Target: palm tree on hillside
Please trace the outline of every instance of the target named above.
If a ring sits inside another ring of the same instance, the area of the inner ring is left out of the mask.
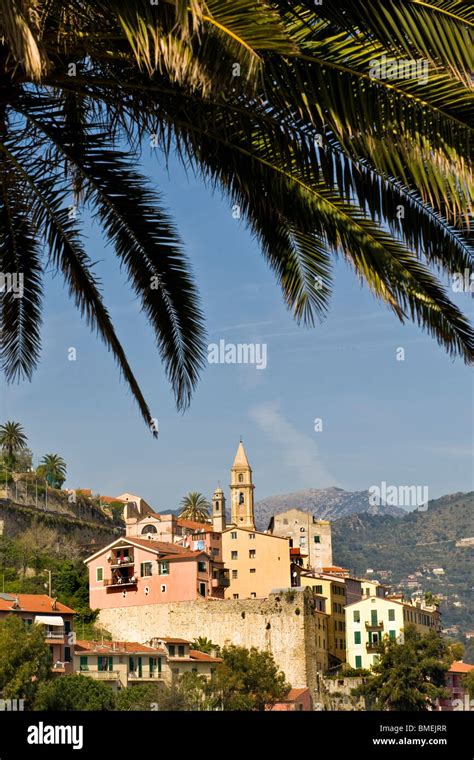
[[[206,523],[210,517],[210,508],[211,506],[208,500],[199,492],[190,492],[181,500],[181,509],[179,515],[180,518],[197,522]]]
[[[0,446],[2,450],[5,464],[8,469],[14,469],[17,453],[26,448],[27,442],[27,438],[24,432],[21,424],[12,421],[8,421],[0,426]]]
[[[332,260],[339,255],[401,321],[414,320],[451,353],[471,362],[474,356],[473,329],[434,271],[446,277],[473,270],[468,208],[473,168],[466,150],[473,136],[471,92],[473,7],[461,0],[355,0],[344,4],[303,0],[165,0],[153,5],[147,0],[0,0],[0,271],[24,275],[24,297],[5,291],[0,311],[1,363],[8,381],[31,376],[39,360],[43,267],[60,271],[75,305],[112,352],[145,419],[156,434],[156,426],[105,306],[95,265],[85,249],[80,222],[83,209],[89,209],[110,241],[151,326],[179,408],[186,408],[205,361],[206,345],[203,315],[192,273],[179,236],[159,193],[136,168],[141,149],[166,158],[174,151],[184,166],[222,191],[256,238],[283,292],[285,302],[297,321],[310,326],[327,312],[332,285]],[[410,61],[420,64],[418,72],[410,71]]]
[[[51,488],[60,488],[65,480],[67,467],[63,458],[55,454],[48,454],[43,457],[37,470],[37,474],[41,477],[45,478]]]

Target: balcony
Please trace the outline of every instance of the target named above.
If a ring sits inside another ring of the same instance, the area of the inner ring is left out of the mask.
[[[137,672],[129,672],[128,677],[129,680],[138,681],[161,680],[163,679],[163,672],[154,671],[156,672],[148,673],[146,674],[142,672],[141,674]]]
[[[379,641],[375,642],[367,642],[366,645],[366,649],[368,653],[377,653],[380,643]]]
[[[230,586],[230,579],[228,573],[219,573],[214,579],[213,577],[211,582],[212,588],[217,588],[222,587],[226,588]]]
[[[384,626],[384,625],[383,621],[373,622],[367,622],[366,620],[365,625],[366,630],[374,631],[378,630],[379,631],[383,630]]]
[[[134,562],[134,556],[129,556],[124,558],[116,557],[112,558],[110,566],[113,568],[117,568],[128,567],[133,566]]]
[[[137,578],[128,577],[127,578],[111,579],[104,579],[103,584],[108,589],[124,589],[137,586]]]
[[[90,677],[97,680],[108,681],[114,681],[119,680],[119,672],[114,670],[110,671],[88,670],[80,670],[80,674]]]

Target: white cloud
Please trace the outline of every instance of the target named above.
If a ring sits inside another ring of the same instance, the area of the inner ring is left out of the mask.
[[[258,426],[271,440],[272,444],[277,444],[281,449],[281,458],[278,462],[278,452],[275,452],[273,463],[276,468],[282,464],[291,470],[292,476],[298,478],[301,486],[306,488],[313,487],[322,488],[338,485],[336,479],[329,473],[321,459],[318,445],[315,438],[325,434],[315,432],[313,437],[301,432],[280,413],[278,402],[269,402],[250,409],[249,415]]]

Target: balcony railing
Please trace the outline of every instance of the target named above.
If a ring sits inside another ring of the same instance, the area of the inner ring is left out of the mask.
[[[125,578],[120,580],[112,579],[103,579],[104,586],[111,588],[121,588],[133,586],[137,586],[137,582],[136,578],[132,580],[131,578]]]
[[[119,672],[114,670],[110,671],[88,670],[80,670],[81,675],[82,674],[98,680],[119,680]]]
[[[366,644],[366,648],[367,652],[378,652],[378,647],[379,649],[380,642],[367,642]]]
[[[384,626],[384,625],[383,621],[374,622],[370,622],[366,621],[365,624],[365,628],[368,630],[383,630]]]
[[[137,672],[129,672],[128,677],[131,680],[142,680],[159,679],[163,679],[163,673],[156,671],[149,673],[142,672],[141,674]]]
[[[122,559],[121,558],[113,557],[111,563],[111,567],[115,568],[118,567],[128,567],[134,564],[134,558],[132,557],[126,557]]]
[[[44,634],[45,639],[52,640],[61,640],[68,634],[65,629],[58,628],[53,631],[45,631]]]

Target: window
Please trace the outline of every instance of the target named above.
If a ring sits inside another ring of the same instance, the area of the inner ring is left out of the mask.
[[[256,555],[256,550],[252,549],[253,550],[249,550],[249,557],[250,559],[254,559]]]
[[[158,566],[158,571],[160,575],[169,575],[169,562],[167,561],[159,561]]]
[[[198,572],[202,572],[202,573],[206,572],[206,562],[204,561],[199,561],[198,564]]]
[[[394,630],[389,630],[389,638],[392,640],[396,640],[396,631]]]
[[[239,599],[239,594],[233,594],[233,599]]]
[[[359,655],[355,657],[355,666],[357,669],[362,668],[362,657]]]
[[[178,645],[178,656],[183,657],[185,656],[185,649],[184,645]]]
[[[320,542],[320,537],[319,535],[315,535],[314,538],[314,542],[315,544],[319,544]]]
[[[144,562],[142,563],[141,564],[141,577],[147,577],[152,575],[152,563],[150,562]]]
[[[86,656],[80,656],[80,671],[86,671],[89,669],[88,664],[88,657]]]
[[[317,585],[312,587],[314,592],[317,594],[322,594],[322,585]]]
[[[237,539],[237,533],[236,531],[232,531],[231,534],[231,539]]]
[[[160,588],[160,589],[162,593],[166,593],[167,587],[165,584],[162,584]]]
[[[354,643],[357,644],[361,644],[361,632],[359,631],[355,631],[354,634]]]
[[[256,598],[256,592],[251,592],[250,595],[251,598]]]
[[[174,644],[169,644],[168,646],[169,656],[174,657],[176,652],[176,648]]]
[[[96,570],[96,581],[98,582],[103,581],[103,567],[97,567]]]
[[[241,474],[240,473],[238,477],[239,483],[242,483],[243,481],[243,475]]]
[[[376,626],[378,623],[378,617],[377,610],[371,610],[371,624],[372,626]]]
[[[69,646],[65,646],[64,649],[64,658],[65,662],[71,662],[71,649]]]
[[[256,573],[256,569],[255,568],[251,568],[250,571],[250,573]]]
[[[155,534],[157,533],[157,529],[154,525],[150,524],[145,526],[144,526],[141,532],[142,535],[147,534]]]
[[[255,533],[249,533],[249,539],[255,539]]]
[[[231,554],[231,559],[233,560],[237,560],[238,558],[238,551],[232,551]]]
[[[389,609],[388,612],[388,620],[391,621],[395,621],[395,609]]]
[[[200,582],[199,585],[199,593],[200,595],[205,597],[206,595],[206,583],[204,582]]]
[[[353,622],[360,623],[360,611],[354,610],[353,613]]]
[[[288,520],[287,518],[283,518],[283,523],[284,525],[288,525]]]
[[[238,577],[238,570],[232,570],[232,579],[237,579]]]

